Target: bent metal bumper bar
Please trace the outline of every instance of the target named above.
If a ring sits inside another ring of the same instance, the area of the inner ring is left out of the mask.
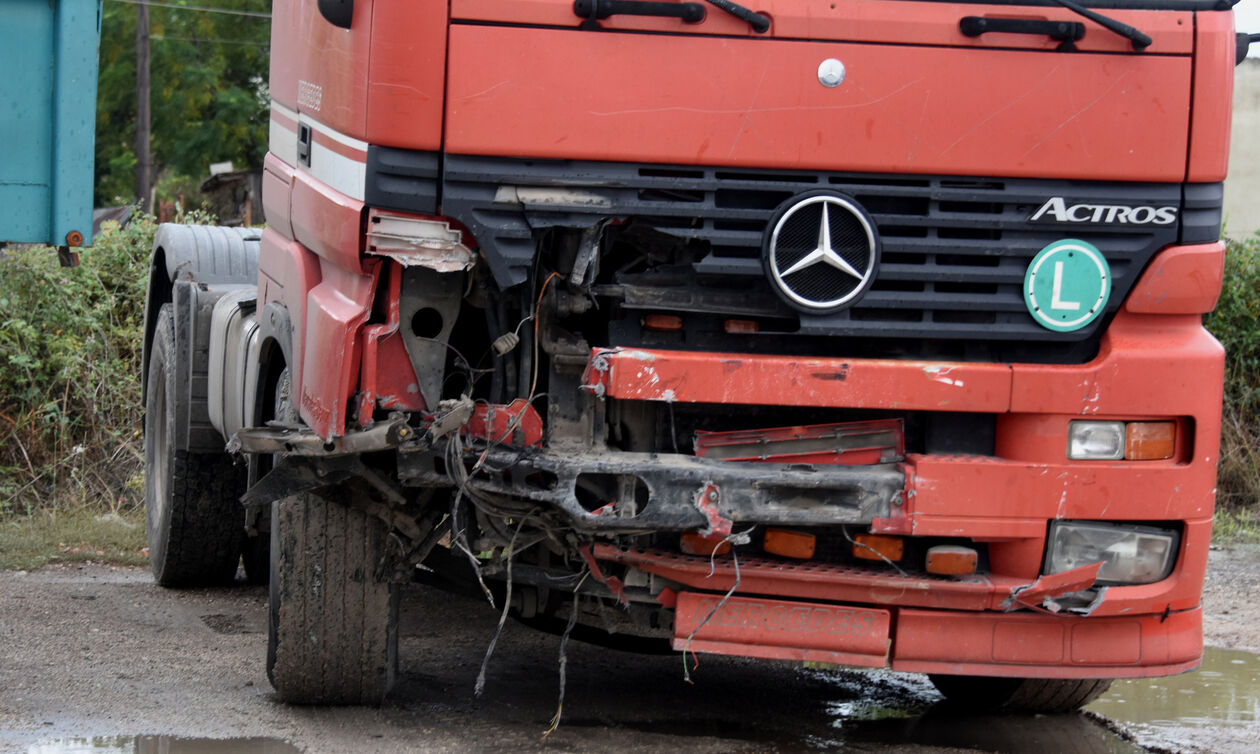
[[[553,505],[568,516],[576,530],[593,533],[706,530],[729,533],[731,524],[762,523],[808,525],[831,524],[868,524],[879,518],[888,518],[893,507],[902,503],[906,474],[896,463],[854,466],[787,464],[724,461],[690,456],[608,451],[569,453],[534,448],[493,447],[485,452],[485,468],[507,470],[510,482],[500,473],[474,475],[467,484],[480,491]],[[428,445],[400,418],[326,442],[311,431],[284,427],[249,428],[237,433],[231,450],[252,453],[283,453],[294,457],[288,465],[310,470],[304,487],[332,482],[346,458],[373,451],[397,450],[398,481],[409,486],[451,486],[451,477],[435,470],[434,459],[442,456],[446,439]],[[591,509],[578,498],[579,483],[584,475],[616,479],[624,493]],[[274,485],[264,478],[250,496],[264,500]]]
[[[812,524],[868,524],[876,518],[887,518],[893,506],[900,503],[906,475],[896,464],[861,466],[814,466],[720,461],[689,456],[622,452],[564,453],[530,449],[494,448],[487,453],[486,467],[511,470],[513,482],[505,482],[501,475],[474,476],[468,484],[482,491],[551,504],[569,516],[573,526],[581,532],[612,532],[712,530],[740,523]],[[586,474],[621,478],[629,492],[592,510],[577,497],[579,479]],[[399,478],[404,484],[423,485],[450,481],[432,470],[432,453],[413,453],[403,447],[398,454]],[[646,500],[633,494],[635,486],[648,490]]]

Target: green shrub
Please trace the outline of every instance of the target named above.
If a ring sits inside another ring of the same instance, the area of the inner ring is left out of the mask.
[[[55,251],[34,246],[0,250],[0,516],[92,501],[127,507],[137,503],[142,463],[140,385],[142,322],[147,261],[156,227],[152,217],[139,216],[123,229],[107,226],[92,248],[83,250],[79,268],[60,268]]]
[[[54,251],[46,248],[12,248],[0,250],[0,516],[93,502],[111,507],[132,507],[140,501],[142,464],[140,376],[143,307],[147,261],[156,225],[151,217],[139,216],[124,229],[109,227],[84,254],[81,267],[61,269]],[[1260,237],[1229,242],[1224,286],[1217,310],[1206,318],[1206,325],[1227,348],[1227,359],[1219,490],[1219,502],[1232,511],[1260,505]],[[185,219],[192,222],[213,221],[198,213]]]
[[[1206,318],[1205,325],[1226,347],[1226,371],[1221,456],[1219,468],[1218,500],[1222,506],[1233,509],[1255,506],[1260,502],[1260,235],[1241,241],[1228,240],[1224,287],[1216,310]]]

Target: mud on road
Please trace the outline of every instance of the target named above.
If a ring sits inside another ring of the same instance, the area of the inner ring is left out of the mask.
[[[286,740],[307,752],[536,750],[541,751],[787,751],[842,748],[860,751],[1134,751],[1140,748],[1086,716],[954,720],[933,707],[940,698],[922,676],[798,667],[702,655],[688,685],[679,655],[638,656],[569,642],[567,696],[559,729],[544,740],[542,735],[557,708],[559,639],[509,622],[488,671],[485,694],[475,698],[473,685],[498,616],[486,603],[414,585],[404,596],[401,682],[382,709],[289,707],[275,701],[265,675],[266,591],[255,587],[182,591],[158,589],[144,569],[89,565],[0,574],[0,751],[27,751],[34,743],[88,736],[152,734],[208,738],[269,737]],[[1260,550],[1215,551],[1206,595],[1208,643],[1260,652]],[[1187,749],[1249,752],[1260,730],[1221,728]]]

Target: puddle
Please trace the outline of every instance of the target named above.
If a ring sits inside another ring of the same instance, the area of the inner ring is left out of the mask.
[[[853,696],[824,705],[830,720],[830,732],[805,736],[804,744],[812,749],[834,750],[874,743],[902,749],[949,747],[989,752],[1009,752],[1013,754],[1059,754],[1064,751],[1079,754],[1137,754],[1144,750],[1084,715],[1007,716],[964,715],[940,705],[940,696],[924,676],[872,670],[865,674],[837,674],[835,688]]]
[[[244,738],[222,739],[188,738],[168,736],[103,736],[96,737],[59,738],[31,745],[27,750],[27,754],[296,754],[301,750],[284,741],[268,738]]]
[[[1171,677],[1116,681],[1108,693],[1089,706],[1089,710],[1114,720],[1145,743],[1161,746],[1171,744],[1212,749],[1214,737],[1222,735],[1260,738],[1260,656],[1247,652],[1207,648],[1202,665],[1198,671]]]
[[[903,748],[915,746],[940,747],[1015,754],[1059,754],[1064,751],[1079,754],[1138,754],[1144,750],[1110,730],[1082,715],[1010,716],[967,716],[932,709],[920,717],[866,721],[846,727],[847,739],[876,742]],[[834,748],[834,742],[825,742],[820,748]]]

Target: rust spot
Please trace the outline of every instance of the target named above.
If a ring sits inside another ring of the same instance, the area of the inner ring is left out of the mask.
[[[845,381],[848,375],[849,365],[846,363],[842,363],[837,371],[833,372],[814,372],[810,374],[814,379],[830,381]]]

